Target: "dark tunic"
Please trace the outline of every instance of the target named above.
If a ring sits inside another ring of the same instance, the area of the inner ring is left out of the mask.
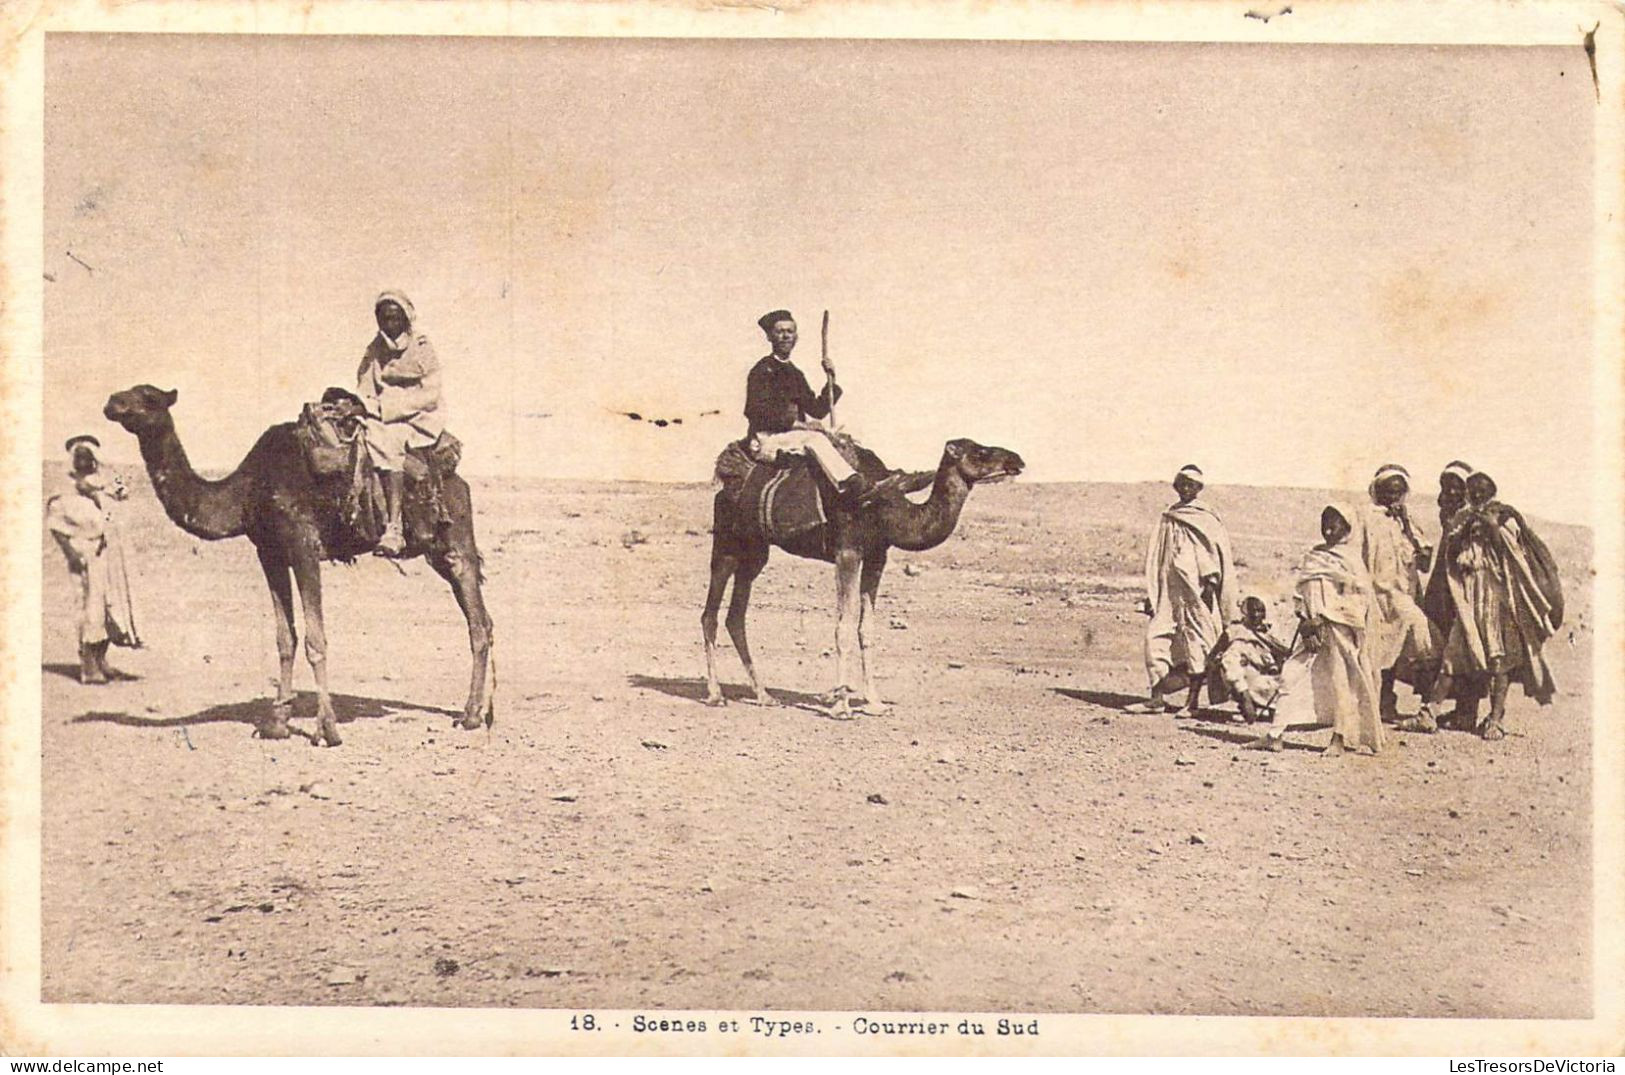
[[[841,389],[834,385],[832,399],[828,383],[823,391],[815,395],[802,372],[791,361],[781,361],[771,355],[761,359],[752,369],[748,377],[744,413],[749,423],[748,435],[789,432],[799,422],[809,418],[824,418],[829,414],[832,403],[840,399]]]
[[[1428,577],[1425,582],[1422,606],[1427,617],[1437,632],[1434,639],[1436,652],[1448,636],[1456,613],[1447,583],[1445,565],[1448,555],[1448,537],[1454,515],[1465,506],[1465,495],[1453,495],[1442,490],[1437,497],[1441,530],[1439,547],[1434,554]]]

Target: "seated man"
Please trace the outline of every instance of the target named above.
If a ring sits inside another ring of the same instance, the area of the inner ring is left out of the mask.
[[[414,308],[404,293],[386,290],[374,303],[378,332],[368,346],[357,374],[357,393],[366,408],[365,435],[369,455],[383,482],[388,523],[375,551],[383,556],[399,556],[404,548],[402,513],[406,449],[432,447],[445,429],[441,409],[441,375],[436,353],[426,336],[413,332]]]
[[[798,337],[795,321],[787,310],[774,310],[757,320],[771,344],[771,353],[756,364],[748,375],[745,414],[749,423],[748,448],[759,461],[773,463],[781,451],[810,455],[847,503],[862,504],[876,493],[872,482],[846,462],[824,430],[808,421],[826,417],[842,392],[835,383],[833,365],[826,356],[823,365],[827,380],[822,391],[815,397],[803,373],[789,359]]]
[[[1282,666],[1290,654],[1290,647],[1280,641],[1272,634],[1265,603],[1256,596],[1249,596],[1241,602],[1242,620],[1227,626],[1224,638],[1215,656],[1225,686],[1237,698],[1242,718],[1249,723],[1260,718],[1268,718],[1279,687]]]

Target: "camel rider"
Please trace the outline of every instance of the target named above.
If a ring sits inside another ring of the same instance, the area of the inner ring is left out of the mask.
[[[748,438],[750,452],[760,461],[773,463],[781,452],[810,455],[847,503],[861,503],[874,496],[874,484],[842,458],[825,429],[808,420],[827,417],[842,391],[836,384],[834,366],[826,356],[822,363],[827,380],[821,392],[815,396],[802,372],[790,360],[797,341],[797,326],[789,311],[780,309],[764,314],[757,322],[765,334],[772,350],[753,367],[748,377],[744,413],[749,423]]]
[[[367,411],[365,433],[369,456],[381,476],[386,499],[387,525],[375,551],[380,555],[397,556],[404,550],[402,507],[404,492],[404,468],[407,449],[433,446],[443,431],[440,363],[427,337],[414,331],[415,312],[411,301],[400,291],[384,291],[374,303],[378,333],[369,344],[357,374],[357,392]]]

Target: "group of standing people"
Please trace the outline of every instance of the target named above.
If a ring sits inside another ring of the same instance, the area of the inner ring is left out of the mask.
[[[1322,541],[1305,555],[1294,572],[1295,631],[1285,643],[1272,632],[1265,603],[1255,596],[1239,600],[1230,537],[1218,514],[1202,501],[1203,473],[1194,465],[1183,466],[1173,481],[1178,500],[1160,516],[1146,552],[1145,657],[1151,700],[1129,707],[1138,713],[1182,709],[1171,696],[1189,690],[1182,711],[1195,716],[1204,686],[1215,704],[1235,694],[1241,721],[1269,721],[1253,748],[1284,750],[1284,732],[1292,725],[1332,726],[1327,753],[1382,749],[1386,722],[1406,731],[1429,733],[1448,725],[1493,740],[1503,738],[1508,686],[1517,681],[1542,706],[1556,691],[1541,648],[1563,623],[1562,587],[1551,553],[1518,511],[1500,501],[1494,479],[1455,460],[1440,474],[1438,549],[1425,543],[1407,508],[1411,475],[1392,463],[1377,469],[1369,488],[1370,502],[1359,511],[1343,503],[1326,504],[1319,519]],[[1397,683],[1409,683],[1424,699],[1415,717],[1399,718]],[[1489,714],[1480,722],[1480,705],[1487,695]],[[1441,715],[1443,705],[1454,698],[1452,713]]]

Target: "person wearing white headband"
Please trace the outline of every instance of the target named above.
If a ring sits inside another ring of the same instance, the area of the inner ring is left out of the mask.
[[[1185,712],[1195,715],[1211,655],[1218,645],[1226,624],[1236,617],[1230,537],[1219,515],[1198,499],[1204,487],[1203,472],[1192,463],[1179,469],[1172,484],[1179,500],[1163,512],[1150,538],[1145,564],[1146,596],[1141,611],[1149,615],[1144,652],[1151,700],[1128,707],[1131,712],[1161,712],[1179,709],[1166,695],[1189,686]]]
[[[1542,649],[1563,623],[1565,606],[1557,565],[1548,548],[1520,512],[1496,499],[1497,486],[1482,470],[1466,480],[1468,504],[1456,514],[1441,543],[1440,553],[1456,615],[1444,647],[1440,672],[1418,717],[1401,725],[1401,730],[1431,732],[1441,723],[1433,709],[1451,694],[1455,677],[1472,674],[1489,679],[1490,711],[1481,727],[1464,727],[1459,716],[1454,719],[1458,729],[1477,731],[1485,740],[1501,740],[1509,685],[1516,681],[1539,705],[1549,705],[1556,688]]]
[[[1440,475],[1437,503],[1439,510],[1441,527],[1447,526],[1451,517],[1465,505],[1467,497],[1466,490],[1466,482],[1474,472],[1474,468],[1462,461],[1456,460],[1446,465]]]
[[[1421,606],[1430,624],[1430,636],[1434,658],[1431,669],[1432,676],[1436,677],[1440,669],[1440,660],[1456,616],[1456,606],[1451,596],[1446,570],[1445,555],[1434,555],[1424,583]],[[1467,504],[1467,481],[1475,472],[1475,468],[1462,460],[1452,460],[1439,474],[1437,503],[1441,535],[1448,533],[1453,519]],[[1448,721],[1471,728],[1477,726],[1480,706],[1488,687],[1487,678],[1466,671],[1453,677],[1452,686],[1455,708]],[[1401,724],[1417,730],[1427,731],[1428,717],[1420,716]]]
[[[1409,474],[1402,466],[1388,464],[1378,468],[1368,489],[1371,504],[1365,509],[1359,550],[1372,580],[1371,619],[1365,638],[1366,656],[1380,679],[1380,711],[1384,720],[1398,721],[1396,679],[1416,684],[1427,669],[1433,649],[1430,625],[1419,603],[1422,595],[1421,573],[1429,567],[1432,550],[1422,542],[1404,504],[1409,492]]]

